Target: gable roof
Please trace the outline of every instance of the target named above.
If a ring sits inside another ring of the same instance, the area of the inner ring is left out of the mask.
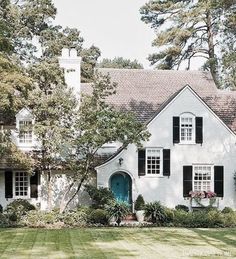
[[[220,118],[225,124],[235,132],[236,132],[236,93],[232,92],[226,93],[217,89],[215,84],[209,72],[197,71],[155,70],[131,69],[99,69],[97,70],[103,74],[109,74],[113,82],[117,82],[117,94],[110,96],[107,100],[107,102],[124,111],[132,111],[139,121],[146,123],[161,109],[179,93],[184,86],[189,85]],[[91,84],[81,84],[81,89],[82,93],[91,93]]]

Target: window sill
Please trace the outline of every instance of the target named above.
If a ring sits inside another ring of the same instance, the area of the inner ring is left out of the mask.
[[[192,142],[180,142],[175,144],[184,145],[196,145],[198,143]]]
[[[163,178],[166,176],[160,175],[146,175],[143,177],[148,178]]]

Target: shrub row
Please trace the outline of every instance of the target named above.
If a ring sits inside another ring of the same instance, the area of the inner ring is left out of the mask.
[[[15,200],[7,206],[7,207],[0,215],[0,226],[4,227],[15,226],[42,227],[51,228],[72,227],[96,226],[109,225],[109,220],[112,216],[116,218],[118,225],[123,217],[129,213],[129,206],[123,203],[116,202],[114,201],[104,206],[104,209],[91,207],[83,207],[60,214],[58,210],[52,210],[51,212],[39,211],[27,201],[23,200]],[[236,213],[231,208],[226,207],[221,211],[211,208],[206,209],[193,212],[189,212],[187,207],[183,205],[179,205],[174,209],[170,209],[160,204],[160,202],[154,202],[145,204],[145,211],[146,221],[150,222],[155,226],[170,226],[194,228],[219,227],[236,227]]]
[[[163,226],[187,227],[192,228],[201,228],[224,227],[236,227],[236,213],[231,208],[225,207],[222,211],[212,208],[207,208],[192,212],[189,212],[187,207],[183,205],[178,205],[175,209],[170,209],[161,205],[160,202],[147,203],[145,207],[145,212],[146,220],[150,221],[156,225]]]

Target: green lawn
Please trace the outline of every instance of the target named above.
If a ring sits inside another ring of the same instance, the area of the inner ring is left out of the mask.
[[[98,228],[76,229],[49,230],[39,229],[0,229],[0,258],[59,258],[146,258],[218,258],[236,258],[236,229],[200,229],[168,228],[125,228]]]

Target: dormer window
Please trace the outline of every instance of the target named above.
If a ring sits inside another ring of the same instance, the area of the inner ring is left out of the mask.
[[[188,113],[185,113],[180,116],[180,142],[183,143],[189,143],[194,141],[195,131],[194,118],[195,118],[192,114]]]
[[[30,120],[23,120],[19,121],[19,143],[23,143],[27,144],[32,143],[32,121]]]

